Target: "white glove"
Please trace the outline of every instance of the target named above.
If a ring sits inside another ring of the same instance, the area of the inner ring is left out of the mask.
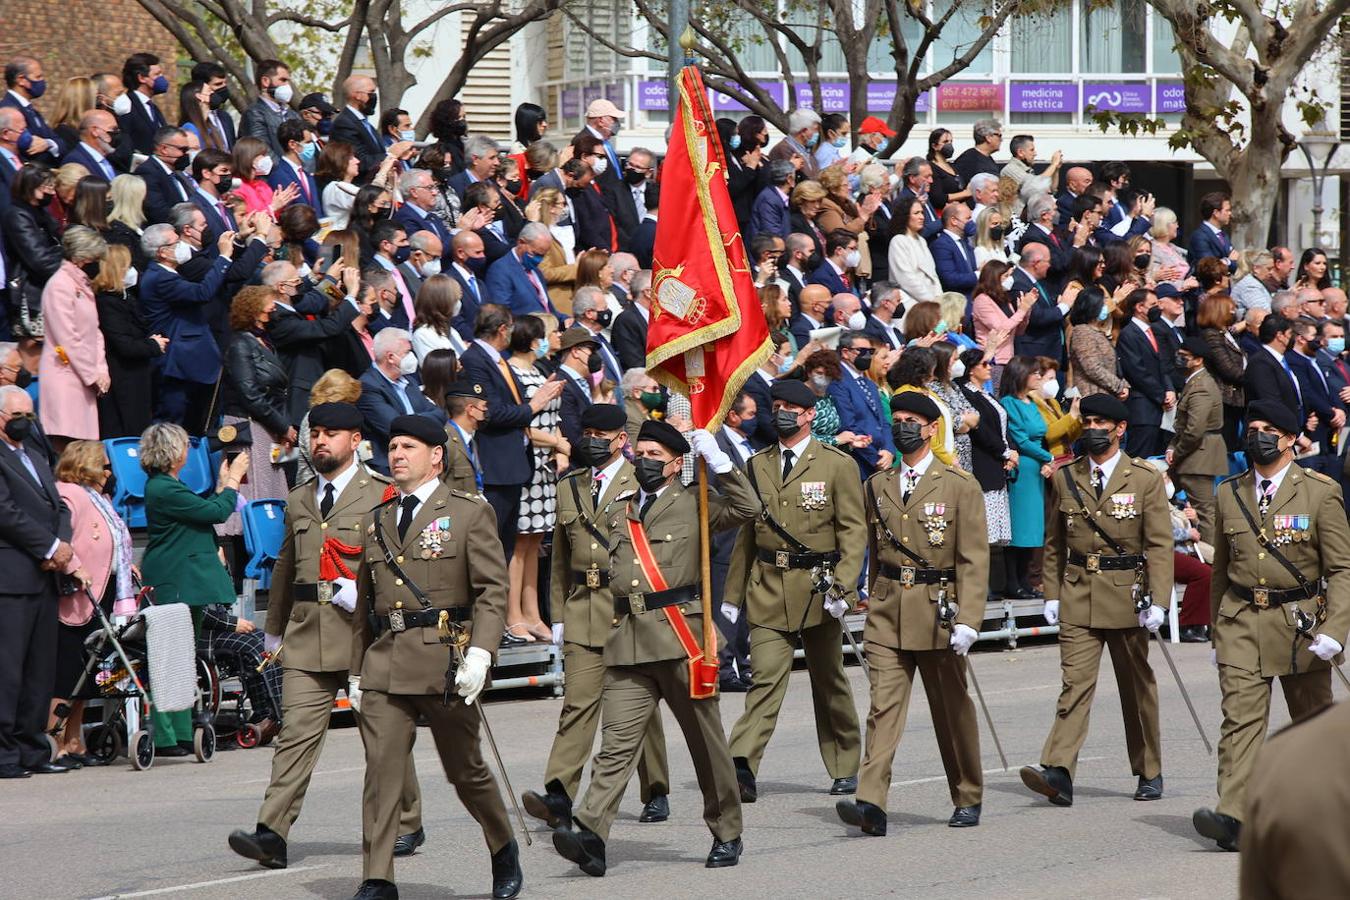
[[[357,597],[356,582],[352,579],[338,578],[333,583],[337,589],[333,595],[331,602],[348,613],[354,612]]]
[[[264,651],[269,655],[273,655],[282,643],[282,637],[268,633],[264,633]]]
[[[736,624],[739,618],[740,610],[738,606],[724,602],[721,605],[721,611],[724,617],[732,624]]]
[[[837,597],[832,599],[827,594],[824,604],[825,609],[830,615],[836,619],[841,619],[849,609],[849,604],[845,599]]]
[[[696,429],[686,435],[694,452],[703,457],[714,473],[721,474],[731,471],[734,466],[729,456],[718,446],[714,437],[707,431],[703,429]]]
[[[1140,612],[1138,618],[1140,627],[1145,628],[1151,633],[1157,633],[1166,618],[1166,613],[1162,608],[1156,605],[1151,605],[1148,609]]]
[[[360,713],[360,700],[362,693],[360,686],[360,676],[352,676],[348,678],[347,694],[351,709],[356,713]]]
[[[557,622],[551,626],[552,636],[552,642],[558,646],[562,646],[563,642],[564,626],[562,622]]]
[[[1311,643],[1308,649],[1322,661],[1330,661],[1344,649],[1340,643],[1324,634],[1319,633]]]
[[[456,672],[455,679],[456,691],[466,704],[472,704],[483,690],[492,657],[488,651],[478,647],[471,647],[466,651],[463,661]]]
[[[950,638],[950,646],[958,656],[965,656],[978,637],[978,633],[972,628],[963,624],[955,624]]]
[[[1060,602],[1057,600],[1047,600],[1044,605],[1043,610],[1043,616],[1051,626],[1059,623],[1059,610]]]

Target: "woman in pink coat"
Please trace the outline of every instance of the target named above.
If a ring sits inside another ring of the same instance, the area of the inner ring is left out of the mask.
[[[39,363],[40,409],[41,424],[58,452],[72,439],[98,440],[99,436],[97,397],[109,390],[110,382],[95,298],[87,268],[97,269],[97,263],[107,252],[107,243],[97,231],[84,226],[70,226],[62,240],[64,261],[43,289],[42,300],[45,334]]]
[[[232,152],[233,157],[232,164],[240,183],[233,191],[243,199],[248,213],[264,211],[275,221],[277,211],[295,199],[299,190],[292,184],[276,193],[266,180],[272,171],[274,161],[266,144],[255,138],[244,137],[238,140]]]

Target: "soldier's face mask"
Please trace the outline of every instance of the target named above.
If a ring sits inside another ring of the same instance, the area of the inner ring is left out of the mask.
[[[662,460],[648,457],[642,457],[634,461],[635,476],[643,490],[650,493],[658,489],[664,485],[667,479],[666,468],[667,462]]]
[[[802,427],[799,421],[799,412],[780,407],[774,414],[774,426],[780,437],[785,439],[793,437],[799,433]]]
[[[579,461],[586,465],[597,467],[601,466],[608,462],[613,452],[610,438],[599,436],[586,436],[581,439],[577,448],[579,456]]]
[[[1085,428],[1082,434],[1083,445],[1089,454],[1101,455],[1110,451],[1114,438],[1114,430],[1103,428]]]
[[[1248,458],[1257,464],[1266,465],[1272,464],[1279,459],[1283,451],[1279,444],[1280,435],[1261,431],[1249,430],[1246,436],[1246,450]]]
[[[894,423],[892,430],[892,436],[898,450],[903,454],[908,454],[916,452],[923,447],[926,441],[923,435],[923,426],[920,422],[904,421]]]

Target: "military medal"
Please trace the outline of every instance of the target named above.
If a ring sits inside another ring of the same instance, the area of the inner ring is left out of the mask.
[[[803,509],[812,510],[823,509],[827,503],[826,482],[802,482],[801,487],[801,497],[800,504]]]
[[[1135,507],[1135,495],[1131,493],[1119,493],[1111,495],[1110,499],[1111,505],[1110,514],[1113,518],[1120,519],[1136,518],[1137,514]]]
[[[923,508],[925,517],[925,522],[924,526],[927,533],[929,545],[935,547],[943,545],[948,524],[944,517],[945,513],[945,503],[926,503]]]
[[[421,548],[421,558],[426,559],[439,558],[442,551],[442,542],[450,540],[450,517],[441,517],[430,523],[421,533],[419,544]]]

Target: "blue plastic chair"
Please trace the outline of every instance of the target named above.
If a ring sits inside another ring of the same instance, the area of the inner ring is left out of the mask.
[[[129,528],[146,528],[146,514],[144,502],[144,492],[147,476],[139,463],[139,437],[123,437],[104,440],[105,451],[109,459],[116,486],[112,501],[115,509]]]
[[[210,454],[205,439],[201,437],[192,437],[190,440],[187,463],[181,471],[179,476],[180,480],[196,494],[205,495],[213,491],[215,486],[215,472],[212,468]]]
[[[284,521],[286,502],[281,499],[261,499],[247,502],[241,513],[245,549],[249,556],[244,571],[244,578],[256,580],[260,588],[269,589],[273,565],[279,554],[284,537]]]

